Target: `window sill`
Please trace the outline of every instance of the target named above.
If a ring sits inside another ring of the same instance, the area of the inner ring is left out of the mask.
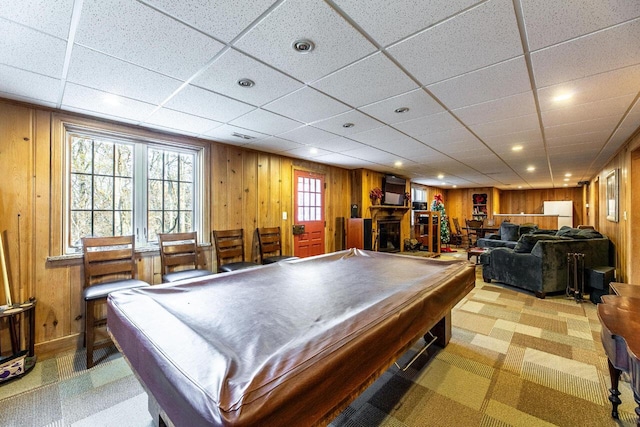
[[[52,267],[60,267],[77,265],[81,265],[83,262],[83,256],[82,252],[47,257],[46,262],[47,266]],[[135,252],[138,258],[150,256],[159,256],[159,249],[157,245],[149,245],[151,246],[140,247],[136,247]],[[211,247],[211,243],[205,242],[197,244],[199,248]]]

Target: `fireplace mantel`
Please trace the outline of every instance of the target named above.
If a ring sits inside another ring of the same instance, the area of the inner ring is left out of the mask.
[[[384,205],[373,205],[369,207],[372,217],[375,220],[377,216],[381,213],[385,213],[389,216],[403,216],[406,212],[410,210],[410,207],[406,206]]]

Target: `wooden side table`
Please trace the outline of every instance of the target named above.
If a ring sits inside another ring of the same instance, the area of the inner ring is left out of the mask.
[[[9,326],[9,333],[11,344],[11,355],[4,357],[0,357],[0,382],[20,377],[31,370],[35,365],[36,359],[34,351],[35,339],[35,307],[36,301],[33,300],[26,303],[13,306],[0,312],[0,320],[6,318]],[[22,345],[22,329],[26,327],[28,330],[24,335],[24,349]],[[2,351],[2,343],[0,343],[0,355]]]

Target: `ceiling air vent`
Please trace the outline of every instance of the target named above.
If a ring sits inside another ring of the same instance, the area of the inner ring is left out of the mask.
[[[251,140],[256,138],[255,137],[243,134],[236,132],[235,131],[232,135],[232,136],[243,139],[247,140]]]

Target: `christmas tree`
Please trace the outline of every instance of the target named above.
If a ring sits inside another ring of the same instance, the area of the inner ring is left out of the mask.
[[[442,196],[441,194],[436,194],[431,204],[431,211],[436,211],[440,212],[441,221],[440,224],[441,239],[441,243],[445,244],[449,243],[450,239],[449,221],[448,220]]]

